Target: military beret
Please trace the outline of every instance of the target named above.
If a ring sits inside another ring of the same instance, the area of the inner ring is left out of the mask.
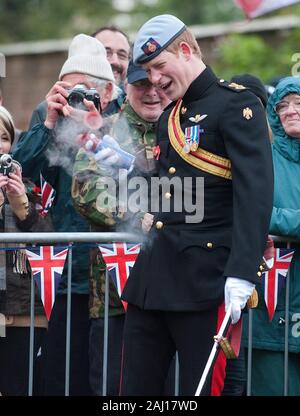
[[[149,61],[155,57],[172,43],[186,28],[185,24],[178,18],[172,15],[166,14],[162,15],[156,16],[146,22],[140,29],[137,35],[133,50],[133,59],[134,63],[142,64]]]

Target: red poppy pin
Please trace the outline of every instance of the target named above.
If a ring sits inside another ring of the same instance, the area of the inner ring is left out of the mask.
[[[154,147],[153,150],[153,155],[156,160],[158,160],[160,156],[161,151],[159,145],[158,145]]]

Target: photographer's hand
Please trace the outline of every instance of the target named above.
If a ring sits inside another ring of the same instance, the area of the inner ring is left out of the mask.
[[[103,120],[101,115],[94,105],[93,101],[91,101],[84,99],[83,102],[88,111],[76,108],[67,104],[63,107],[62,112],[65,117],[69,117],[76,121],[76,122],[81,123],[90,130],[96,130],[101,128],[103,124]]]
[[[67,98],[69,94],[67,90],[73,86],[70,83],[62,81],[57,81],[54,85],[46,95],[47,107],[47,114],[45,122],[45,126],[50,129],[54,128],[59,116],[62,112],[64,107],[67,103]]]
[[[29,212],[29,207],[28,198],[25,191],[25,185],[23,184],[21,172],[20,168],[16,165],[16,169],[14,172],[10,172],[8,176],[8,182],[6,188],[6,194],[11,208],[14,213],[20,221],[24,221],[27,217]]]
[[[25,186],[22,180],[22,177],[21,172],[19,167],[16,167],[16,169],[14,172],[10,172],[7,177],[6,193],[10,195],[19,196],[25,194]]]
[[[5,191],[6,191],[6,187],[8,182],[8,178],[5,174],[4,176],[1,172],[0,177],[0,188],[4,190]]]

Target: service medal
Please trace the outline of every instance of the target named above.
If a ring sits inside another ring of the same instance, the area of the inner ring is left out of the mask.
[[[192,144],[190,140],[187,140],[183,147],[183,151],[188,154],[189,153],[190,153],[191,148],[191,144]]]
[[[185,135],[186,141],[190,141],[190,150],[194,152],[198,149],[199,144],[200,140],[200,133],[201,133],[205,130],[201,129],[200,130],[200,125],[194,125],[196,126],[187,127],[185,130]]]

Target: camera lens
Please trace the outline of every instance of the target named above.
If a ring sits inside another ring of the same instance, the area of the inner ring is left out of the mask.
[[[93,102],[97,110],[99,110],[100,98],[100,97],[96,89],[91,88],[93,89],[88,90],[86,94],[86,99]]]
[[[7,154],[3,154],[0,159],[1,164],[4,166],[9,167],[12,163],[12,158],[11,156]]]
[[[74,91],[70,93],[68,97],[68,101],[69,105],[73,107],[77,107],[82,103],[84,98],[85,98],[85,94],[79,91]]]

